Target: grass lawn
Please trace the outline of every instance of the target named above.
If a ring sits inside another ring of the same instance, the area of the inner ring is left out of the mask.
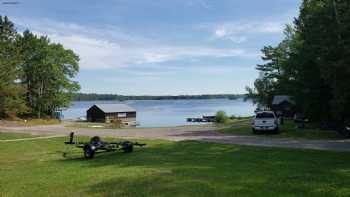
[[[47,125],[60,124],[60,121],[57,119],[30,119],[26,120],[22,119],[24,120],[0,120],[0,125],[7,126],[32,126],[43,125]]]
[[[342,138],[337,132],[333,131],[325,131],[317,129],[313,129],[309,128],[301,129],[297,128],[297,125],[292,121],[289,120],[285,121],[284,125],[280,126],[280,133],[277,135],[272,135],[267,133],[263,134],[258,134],[261,136],[278,137],[293,138],[314,139],[342,139]],[[218,130],[219,132],[240,135],[256,135],[252,133],[251,120],[247,120],[247,121],[229,124],[229,127],[223,128]]]
[[[62,157],[63,142],[65,138],[53,138],[33,141],[7,142],[0,142],[0,196],[165,196],[284,196],[313,196],[317,197],[342,196],[350,197],[350,154],[321,151],[297,150],[270,148],[264,148],[196,142],[145,141],[148,145],[143,149],[137,148],[134,153],[127,154],[114,152],[98,155],[94,160],[85,160],[81,158],[80,152],[74,152],[66,158]],[[12,138],[10,134],[0,133],[3,138]]]
[[[71,122],[70,124],[66,125],[66,127],[79,128],[99,128],[104,129],[109,128],[113,128],[112,124],[104,123],[85,122]]]
[[[35,136],[28,134],[13,133],[1,132],[0,130],[0,140],[16,139],[25,138],[35,137]]]

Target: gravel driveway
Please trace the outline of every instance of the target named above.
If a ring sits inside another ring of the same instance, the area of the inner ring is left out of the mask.
[[[40,126],[26,127],[10,127],[0,126],[1,131],[20,133],[25,133],[37,135],[67,135],[73,131],[78,135],[93,136],[97,135],[107,137],[132,138],[159,139],[171,140],[175,141],[190,140],[204,141],[209,142],[229,144],[249,145],[253,146],[272,147],[295,148],[304,149],[327,150],[333,151],[350,152],[350,140],[309,140],[301,139],[279,138],[273,138],[258,136],[243,136],[222,134],[215,132],[216,127],[204,126],[189,126],[177,127],[155,128],[142,128],[120,129],[73,128],[67,127],[63,124],[59,125]]]

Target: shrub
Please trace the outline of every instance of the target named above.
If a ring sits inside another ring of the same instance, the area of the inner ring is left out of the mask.
[[[238,116],[233,115],[228,118],[232,120],[239,119],[240,119],[240,116],[236,117]]]
[[[218,111],[216,114],[216,115],[215,119],[216,123],[226,123],[228,121],[228,117],[224,111]]]
[[[121,120],[112,120],[111,123],[111,128],[122,128],[123,126],[123,124]]]

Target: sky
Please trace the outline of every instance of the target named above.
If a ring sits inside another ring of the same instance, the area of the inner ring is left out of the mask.
[[[267,45],[276,46],[283,38],[283,29],[285,25],[293,23],[293,18],[297,16],[301,0],[146,0],[62,0],[58,1],[50,0],[16,0],[20,4],[0,4],[0,15],[7,15],[15,24],[19,32],[28,29],[39,35],[47,35],[53,42],[63,44],[65,48],[72,50],[80,56],[80,71],[75,80],[81,84],[81,92],[88,93],[108,93],[128,95],[172,95],[205,94],[238,94],[245,93],[245,86],[253,86],[253,82],[258,76],[255,66],[261,63],[261,49]]]

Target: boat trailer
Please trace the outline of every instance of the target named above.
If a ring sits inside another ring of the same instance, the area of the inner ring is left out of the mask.
[[[71,132],[69,136],[69,141],[64,142],[65,145],[83,149],[83,154],[85,159],[91,159],[98,153],[108,152],[119,151],[119,150],[125,153],[129,153],[133,152],[134,146],[144,147],[147,144],[143,144],[136,142],[127,141],[113,142],[106,142],[101,140],[99,136],[95,136],[91,138],[89,142],[80,142],[74,141],[74,132]],[[65,158],[68,152],[64,152],[63,155]]]

